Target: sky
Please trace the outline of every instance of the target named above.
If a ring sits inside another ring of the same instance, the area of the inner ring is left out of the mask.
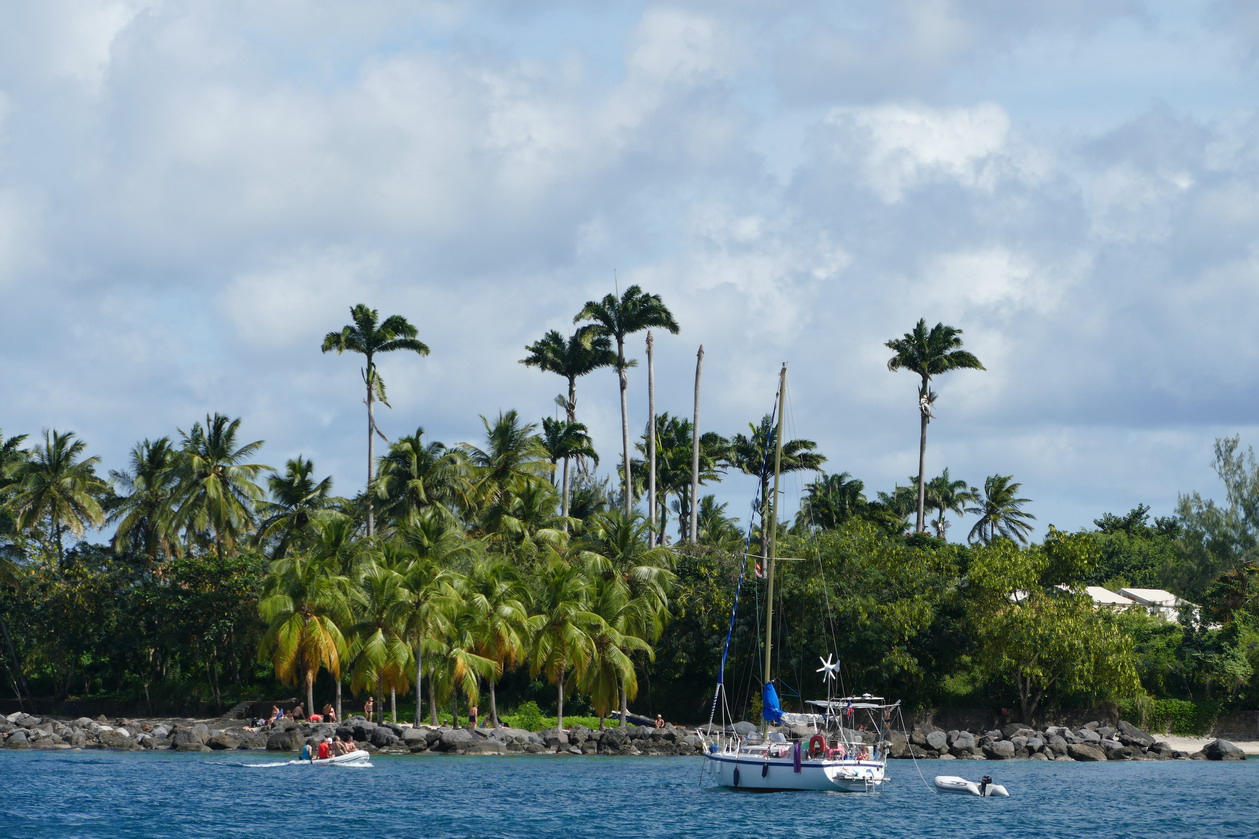
[[[787,434],[816,441],[830,473],[850,472],[872,497],[917,474],[917,377],[887,370],[888,342],[925,321],[953,326],[988,369],[939,376],[925,470],[980,486],[990,474],[1014,476],[1037,527],[1077,530],[1145,503],[1155,516],[1173,514],[1179,494],[1224,495],[1210,464],[1216,437],[1259,441],[1255,377],[1259,356],[1259,6],[1244,0],[803,0],[356,2],[298,0],[22,0],[7,5],[0,41],[0,428],[6,436],[73,430],[107,469],[123,469],[136,443],[187,430],[213,412],[241,418],[241,441],[265,440],[259,460],[275,468],[302,454],[346,496],[366,480],[361,357],[320,353],[322,336],[347,324],[354,303],[408,318],[432,354],[380,357],[391,404],[377,419],[390,438],[423,430],[443,443],[482,442],[482,419],[512,408],[531,420],[554,415],[563,379],[520,364],[526,346],[552,328],[569,335],[582,304],[635,284],[662,297],[682,329],[656,336],[656,410],[690,415],[697,347],[705,347],[701,427],[731,436],[771,410],[779,365],[791,371]],[[620,450],[616,374],[603,369],[579,381],[577,405],[609,472]],[[745,521],[754,480],[734,474],[713,490]],[[645,363],[631,371],[629,406],[635,430],[647,424]],[[962,516],[948,536],[963,540],[973,522]],[[633,358],[644,360],[642,334],[630,339]]]

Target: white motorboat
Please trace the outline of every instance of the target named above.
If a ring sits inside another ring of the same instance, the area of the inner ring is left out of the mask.
[[[297,761],[301,763],[308,763],[312,765],[333,765],[362,764],[370,762],[370,753],[364,750],[357,750],[333,756],[323,759],[315,759],[307,761]]]
[[[978,782],[970,781],[957,776],[936,776],[934,781],[936,789],[941,792],[976,795],[982,797],[1008,797],[1009,793],[1003,785],[992,783],[990,776],[985,776]]]

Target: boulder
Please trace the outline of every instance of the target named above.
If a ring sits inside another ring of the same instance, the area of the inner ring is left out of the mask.
[[[1155,738],[1147,732],[1125,721],[1120,721],[1118,725],[1119,739],[1127,745],[1138,745],[1143,748],[1147,749],[1155,744]]]
[[[976,747],[976,740],[974,735],[967,731],[960,731],[956,732],[951,732],[948,742],[951,751],[954,755],[963,756],[958,752],[969,752]]]
[[[380,749],[389,749],[397,747],[401,742],[401,738],[390,728],[383,726],[378,726],[372,733],[369,742],[374,746]],[[464,729],[457,729],[463,732],[471,737],[471,733]]]
[[[1015,755],[1015,749],[1013,744],[1007,740],[997,740],[989,743],[983,746],[983,752],[985,757],[990,760],[1001,760],[1012,759]]]
[[[30,741],[27,732],[22,729],[17,729],[8,735],[4,742],[4,747],[12,749],[25,749],[30,748]]]
[[[1245,755],[1241,749],[1231,742],[1219,738],[1206,744],[1203,748],[1202,752],[1208,760],[1222,761],[1245,760]]]
[[[948,748],[947,734],[941,730],[935,730],[928,733],[925,738],[927,747],[939,752],[945,752]]]
[[[211,735],[205,745],[211,749],[216,751],[233,750],[240,748],[240,741],[229,734],[222,732]]]
[[[742,737],[746,737],[754,733],[758,730],[757,726],[747,721],[741,721],[732,726],[734,733]]]
[[[1056,756],[1062,756],[1067,755],[1068,749],[1068,741],[1058,734],[1050,734],[1044,746]]]
[[[463,753],[467,751],[481,739],[466,729],[460,728],[441,727],[437,743],[434,747],[436,750],[444,752]]]
[[[405,748],[412,752],[420,752],[428,749],[428,743],[426,732],[422,729],[418,729],[412,728],[405,731],[402,736],[401,740]]]
[[[1100,744],[1102,737],[1095,729],[1086,727],[1080,729],[1075,732],[1079,743],[1092,745],[1096,746]]]
[[[1035,732],[1025,724],[1021,723],[1008,723],[1000,728],[1001,735],[1003,739],[1010,739],[1018,735],[1029,736]]]
[[[294,752],[299,751],[306,739],[300,730],[292,729],[285,731],[277,731],[267,736],[266,747],[267,751],[279,751]]]
[[[1085,743],[1078,743],[1068,745],[1068,756],[1077,761],[1093,761],[1098,762],[1107,760],[1106,753],[1098,746]]]
[[[107,730],[102,729],[97,735],[97,741],[100,748],[116,750],[136,750],[140,748],[138,743],[120,730],[115,729]]]

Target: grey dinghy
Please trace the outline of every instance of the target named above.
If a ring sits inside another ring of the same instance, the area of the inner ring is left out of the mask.
[[[957,776],[936,776],[934,781],[936,789],[941,792],[968,794],[984,797],[1008,797],[1009,793],[1006,788],[1002,785],[992,783],[990,776],[984,776],[980,782],[973,782]]]

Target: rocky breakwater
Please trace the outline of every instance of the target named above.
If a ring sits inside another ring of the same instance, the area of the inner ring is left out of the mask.
[[[237,720],[196,721],[192,720],[77,719],[62,720],[19,713],[0,718],[0,747],[12,749],[66,749],[171,750],[189,752],[225,751],[238,749],[298,753],[304,744],[317,745],[323,738],[353,739],[358,747],[372,753],[399,754],[528,754],[693,755],[702,753],[701,739],[693,732],[667,724],[664,728],[632,726],[594,730],[579,726],[535,732],[506,727],[474,729],[373,723],[358,717],[339,723],[281,722],[257,729]]]
[[[1048,726],[1039,729],[1017,723],[978,733],[959,730],[946,731],[935,726],[918,724],[907,734],[895,731],[891,736],[890,756],[894,758],[1007,760],[1011,759],[1088,761],[1197,759],[1202,760],[1240,760],[1245,758],[1240,748],[1227,741],[1218,739],[1206,744],[1201,751],[1193,753],[1175,750],[1171,745],[1125,721],[1120,721],[1116,726],[1093,721],[1077,729],[1061,726]]]

